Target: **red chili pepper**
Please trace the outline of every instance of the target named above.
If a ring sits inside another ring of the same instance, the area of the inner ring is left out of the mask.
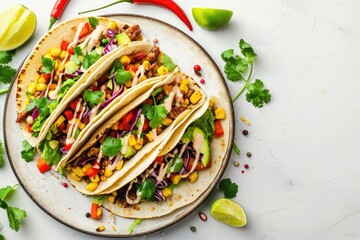
[[[60,17],[65,8],[69,1],[70,0],[57,0],[52,10],[50,17],[50,20],[49,31],[53,25]]]
[[[191,31],[192,31],[192,26],[188,18],[183,10],[177,3],[172,0],[119,0],[112,3],[102,7],[86,11],[80,12],[78,13],[81,14],[91,12],[103,9],[119,3],[126,2],[134,4],[153,5],[154,5],[166,8],[170,10],[178,16],[180,20],[182,20]]]

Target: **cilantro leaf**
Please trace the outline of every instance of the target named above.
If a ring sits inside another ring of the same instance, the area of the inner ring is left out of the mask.
[[[4,163],[4,158],[3,145],[0,139],[0,167],[3,167]]]
[[[142,105],[142,112],[145,116],[147,114],[151,107],[152,106],[146,103]]]
[[[141,199],[148,200],[149,200],[153,199],[155,191],[155,183],[149,179],[147,177],[144,182],[140,185]]]
[[[241,57],[237,55],[234,58],[233,56],[229,57],[223,58],[226,63],[224,67],[224,71],[227,76],[228,79],[232,81],[236,81],[245,80],[245,79],[242,74],[246,72],[248,68],[248,63]]]
[[[11,62],[13,58],[13,57],[15,54],[15,50],[13,51],[0,51],[0,64],[7,64]]]
[[[105,100],[105,99],[101,97],[105,94],[104,93],[103,91],[91,91],[87,89],[86,88],[83,92],[82,96],[84,99],[90,106],[92,108],[100,103],[104,102]]]
[[[109,157],[112,157],[117,155],[120,153],[122,145],[121,140],[122,139],[118,138],[107,137],[104,141],[102,145],[101,150],[103,154]]]
[[[116,73],[115,78],[115,80],[118,85],[121,85],[126,83],[132,79],[132,75],[130,71],[120,70]]]
[[[35,148],[31,146],[28,142],[29,141],[24,140],[22,144],[23,148],[23,150],[21,152],[21,157],[27,162],[28,162],[32,161],[36,153],[36,152]]]
[[[79,65],[81,62],[80,63],[79,57],[82,57],[83,55],[83,54],[82,50],[80,46],[76,46],[74,49],[74,53],[70,58],[70,60],[74,62],[74,63]]]
[[[53,71],[55,67],[55,63],[52,59],[43,57],[42,60],[42,65],[41,72],[49,74]]]
[[[97,28],[95,27],[99,24],[99,20],[97,18],[93,17],[89,17],[88,20],[90,24],[93,28]]]
[[[232,181],[228,178],[224,179],[222,179],[219,184],[219,186],[220,190],[224,193],[225,197],[226,198],[230,199],[235,197],[238,191],[238,185],[236,183],[232,183]]]
[[[59,144],[56,145],[58,146],[50,146],[50,141],[46,140],[45,139],[43,150],[42,157],[47,164],[51,166],[58,163],[61,159],[62,157],[62,153],[60,150]]]
[[[25,211],[20,209],[16,207],[8,206],[7,209],[7,214],[9,222],[10,228],[16,231],[19,231],[20,227],[20,220],[26,217],[26,213]]]
[[[167,115],[167,111],[165,107],[162,105],[152,105],[146,114],[146,116],[149,120],[149,126],[152,128],[156,128],[162,124],[163,120]]]
[[[48,101],[49,100],[45,97],[40,97],[42,98],[34,98],[34,100],[28,105],[27,106],[25,109],[26,112],[28,112],[32,110],[36,107],[39,109],[41,109],[47,105]]]
[[[244,55],[247,62],[251,63],[256,57],[257,56],[253,49],[251,45],[246,42],[242,39],[240,39],[239,46],[240,49],[242,54]]]
[[[173,71],[175,71],[173,70],[177,67],[176,66],[171,58],[167,55],[163,53],[162,61],[161,62],[170,72]]]
[[[12,80],[16,74],[16,69],[13,68],[9,66],[0,65],[0,82],[7,84],[12,82]]]
[[[14,190],[15,190],[15,188],[19,185],[17,184],[13,185],[15,186],[10,186],[4,187],[0,189],[0,199],[3,200],[7,197],[8,194]]]
[[[255,107],[262,108],[264,104],[265,103],[269,103],[271,99],[271,94],[270,94],[268,89],[264,89],[264,85],[262,81],[258,79],[256,79],[256,81],[254,83],[248,84],[247,88],[248,92],[246,94],[246,99],[247,101],[252,103]]]
[[[99,55],[94,49],[90,54],[86,53],[86,54],[83,61],[82,65],[85,70],[86,70],[96,62],[100,59],[101,55]]]

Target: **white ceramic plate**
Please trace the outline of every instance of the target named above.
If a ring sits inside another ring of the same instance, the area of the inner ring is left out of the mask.
[[[227,116],[225,124],[225,140],[222,144],[223,153],[217,156],[222,161],[221,166],[217,171],[212,180],[208,182],[208,187],[196,201],[166,216],[160,218],[145,220],[135,229],[131,236],[138,236],[158,231],[177,222],[187,216],[199,206],[217,185],[229,161],[234,137],[234,117],[232,105],[227,86],[219,69],[209,55],[197,42],[180,30],[159,20],[143,16],[125,14],[127,15],[107,15],[107,17],[115,18],[131,24],[139,24],[146,38],[150,40],[158,39],[157,45],[172,58],[182,71],[186,72],[195,79],[204,90],[208,96],[212,95],[217,97],[227,112]],[[56,172],[48,172],[44,174],[40,174],[36,167],[36,160],[27,164],[21,157],[23,137],[19,125],[14,121],[17,117],[15,99],[17,86],[13,84],[7,97],[4,112],[4,127],[5,145],[12,168],[22,187],[34,202],[49,215],[64,224],[72,228],[89,234],[107,237],[128,237],[127,232],[129,227],[133,220],[116,217],[105,211],[102,221],[98,221],[85,217],[85,213],[89,212],[92,198],[84,196],[70,186],[66,188],[61,184],[67,181]],[[194,74],[193,67],[197,63],[203,68],[201,78],[207,79],[205,84],[200,84],[200,78]],[[97,233],[96,228],[101,225],[105,225],[105,231]]]

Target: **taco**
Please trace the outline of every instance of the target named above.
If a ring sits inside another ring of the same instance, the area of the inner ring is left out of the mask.
[[[99,128],[75,156],[67,162],[62,162],[60,168],[61,172],[65,170],[64,174],[76,189],[82,193],[88,195],[95,195],[112,186],[116,181],[127,173],[131,169],[147,154],[154,151],[159,151],[158,147],[161,142],[168,137],[171,131],[179,124],[186,120],[189,115],[203,104],[206,98],[203,91],[200,88],[190,77],[181,72],[174,72],[167,77],[164,81],[154,84],[147,92],[139,96],[130,104],[123,108]]]
[[[147,41],[142,35],[139,26],[129,24],[108,18],[94,17],[87,18],[78,18],[63,22],[45,34],[37,43],[27,58],[20,71],[17,80],[17,87],[16,100],[18,117],[15,122],[20,123],[23,133],[27,141],[34,147],[38,141],[39,133],[42,127],[47,124],[47,120],[51,114],[57,107],[61,101],[71,95],[101,64],[105,60],[110,56],[113,50],[133,41]],[[61,88],[67,79],[73,79],[76,83],[70,88]],[[44,111],[40,111],[45,105],[49,105],[50,110]],[[48,99],[51,101],[44,101]]]
[[[66,99],[65,98],[61,104],[51,115],[48,125],[44,126],[42,131],[40,132],[38,149],[42,158],[50,165],[56,165],[61,161],[67,161],[78,149],[92,133],[92,129],[96,129],[104,122],[118,112],[124,106],[131,103],[138,96],[149,90],[152,85],[165,79],[167,74],[175,70],[176,65],[170,64],[171,59],[167,56],[167,67],[162,63],[165,55],[158,46],[148,43],[142,42],[125,46],[117,50],[95,72]],[[67,79],[63,86],[72,85],[75,81],[72,79]]]
[[[184,123],[174,130],[167,143],[156,156],[146,156],[140,161],[136,167],[104,192],[109,195],[101,205],[114,214],[128,218],[138,218],[142,219],[159,217],[170,213],[179,208],[194,202],[213,182],[220,169],[225,152],[225,134],[221,135],[216,128],[223,128],[222,130],[228,130],[228,124],[225,118],[225,113],[223,108],[217,108],[215,117],[215,108],[213,104],[209,105],[210,101],[206,101],[204,105],[190,116]]]

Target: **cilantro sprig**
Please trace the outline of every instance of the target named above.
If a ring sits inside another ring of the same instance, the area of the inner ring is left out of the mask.
[[[102,97],[104,96],[104,92],[102,91],[91,91],[87,89],[86,88],[83,92],[82,96],[84,99],[90,106],[92,108],[100,103],[104,102],[106,100]]]
[[[231,179],[227,178],[223,179],[222,179],[219,184],[219,189],[224,193],[225,197],[226,198],[230,199],[236,197],[236,195],[238,191],[238,186],[237,184],[232,182]]]
[[[264,89],[264,85],[262,81],[258,79],[253,83],[251,83],[251,77],[253,72],[254,62],[257,56],[253,49],[251,45],[242,39],[240,39],[239,46],[242,56],[238,55],[234,55],[234,49],[229,49],[222,52],[221,56],[224,62],[225,62],[224,71],[227,77],[231,81],[244,81],[244,84],[240,91],[232,98],[233,103],[246,89],[247,91],[246,96],[246,100],[251,103],[256,107],[261,108],[271,100],[271,95],[268,89]],[[247,77],[243,76],[248,73]]]
[[[29,144],[28,141],[24,140],[22,144],[23,148],[23,150],[21,152],[21,157],[27,162],[28,162],[32,161],[36,153],[36,149]]]
[[[55,68],[55,63],[52,59],[44,57],[42,59],[42,65],[41,72],[48,74],[50,74]]]
[[[12,60],[14,55],[15,55],[15,50],[13,51],[0,51],[0,82],[4,84],[9,84],[15,76],[16,74],[16,69],[13,68],[8,65]],[[1,89],[0,90],[0,95],[8,92],[8,88],[3,88]]]
[[[120,153],[122,145],[121,139],[119,138],[117,138],[107,137],[104,141],[102,145],[101,150],[103,154],[109,157],[112,157],[117,155]]]
[[[16,207],[10,206],[5,200],[8,195],[13,191],[14,191],[18,184],[17,184],[13,186],[8,186],[0,189],[0,208],[6,210],[8,218],[9,225],[12,230],[19,231],[21,223],[20,220],[26,217],[26,211],[23,210]]]

